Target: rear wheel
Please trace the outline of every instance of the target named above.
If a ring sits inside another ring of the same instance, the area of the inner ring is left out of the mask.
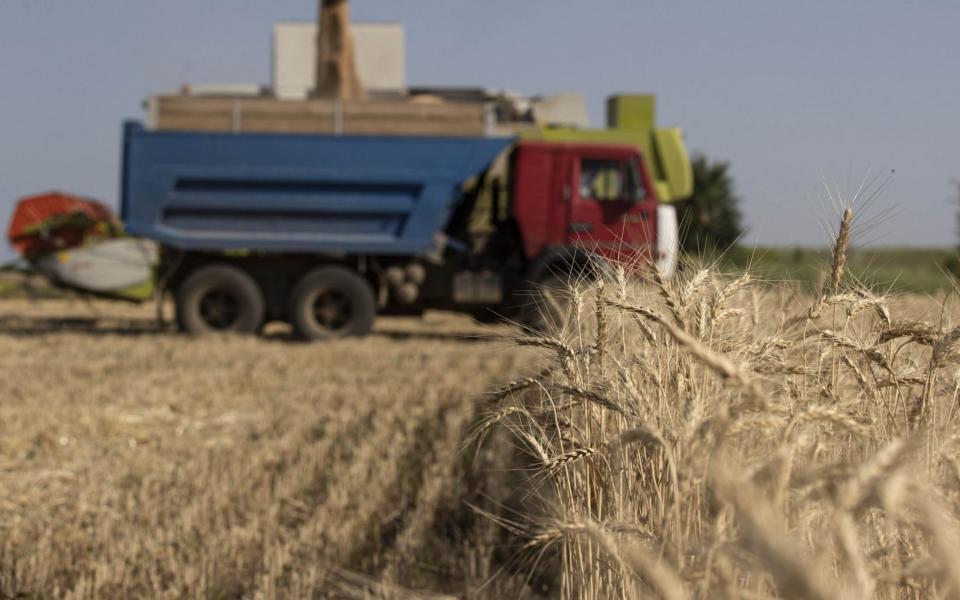
[[[502,309],[499,311],[492,308],[481,308],[475,310],[470,313],[475,322],[487,325],[500,324],[509,321],[509,318],[503,314]]]
[[[290,302],[290,321],[299,337],[308,340],[327,340],[366,335],[371,331],[376,314],[376,298],[369,283],[353,271],[342,267],[331,266],[315,269],[303,277],[292,292]]]
[[[532,293],[522,311],[521,322],[524,327],[534,333],[550,333],[562,329],[568,320],[571,303],[569,288],[569,278],[556,274],[551,273],[546,275],[539,281],[533,285]]]
[[[264,300],[261,290],[254,279],[239,268],[229,265],[210,265],[196,270],[179,286],[176,303],[178,326],[184,331],[195,334],[218,332],[230,332],[248,334],[257,333],[264,317]]]

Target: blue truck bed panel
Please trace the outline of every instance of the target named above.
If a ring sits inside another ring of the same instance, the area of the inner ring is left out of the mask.
[[[415,255],[430,249],[436,232],[445,228],[452,209],[460,197],[461,183],[482,171],[514,141],[510,138],[450,138],[188,133],[147,131],[138,123],[125,124],[121,211],[128,232],[185,250],[217,250],[244,249],[256,251]]]

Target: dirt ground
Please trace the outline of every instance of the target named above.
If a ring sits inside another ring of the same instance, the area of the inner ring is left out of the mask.
[[[0,594],[45,597],[292,597],[306,595],[360,595],[368,577],[409,589],[423,586],[455,592],[483,586],[490,574],[488,558],[470,549],[458,531],[465,494],[474,493],[463,482],[461,440],[485,391],[531,369],[532,354],[495,338],[510,330],[476,326],[470,319],[439,313],[418,319],[382,319],[372,338],[310,345],[293,342],[282,328],[271,328],[264,338],[211,337],[192,338],[156,328],[151,308],[64,300],[0,301]]]

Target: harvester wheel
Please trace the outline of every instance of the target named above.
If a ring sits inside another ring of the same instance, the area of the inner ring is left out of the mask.
[[[179,287],[176,300],[177,322],[184,331],[194,334],[217,332],[230,332],[254,335],[259,330],[264,318],[264,299],[258,284],[249,274],[234,266],[223,264],[204,266],[192,273]]]
[[[364,336],[371,331],[376,314],[376,300],[374,291],[369,283],[356,273],[346,268],[335,266],[316,268],[303,277],[292,292],[290,300],[290,320],[297,334],[303,339],[312,341]]]

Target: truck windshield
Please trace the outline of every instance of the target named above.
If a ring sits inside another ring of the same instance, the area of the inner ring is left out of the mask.
[[[618,160],[598,160],[586,159],[581,162],[581,167],[579,187],[579,194],[581,198],[604,202],[640,202],[646,199],[647,193],[642,183],[639,172],[639,166],[635,159],[625,162]]]
[[[644,202],[647,198],[647,191],[640,176],[640,171],[638,161],[634,158],[628,162],[627,169],[627,186],[628,198],[635,202]]]
[[[624,199],[624,180],[623,163],[613,160],[582,160],[581,165],[579,192],[580,198],[591,199],[598,201],[617,201]]]

